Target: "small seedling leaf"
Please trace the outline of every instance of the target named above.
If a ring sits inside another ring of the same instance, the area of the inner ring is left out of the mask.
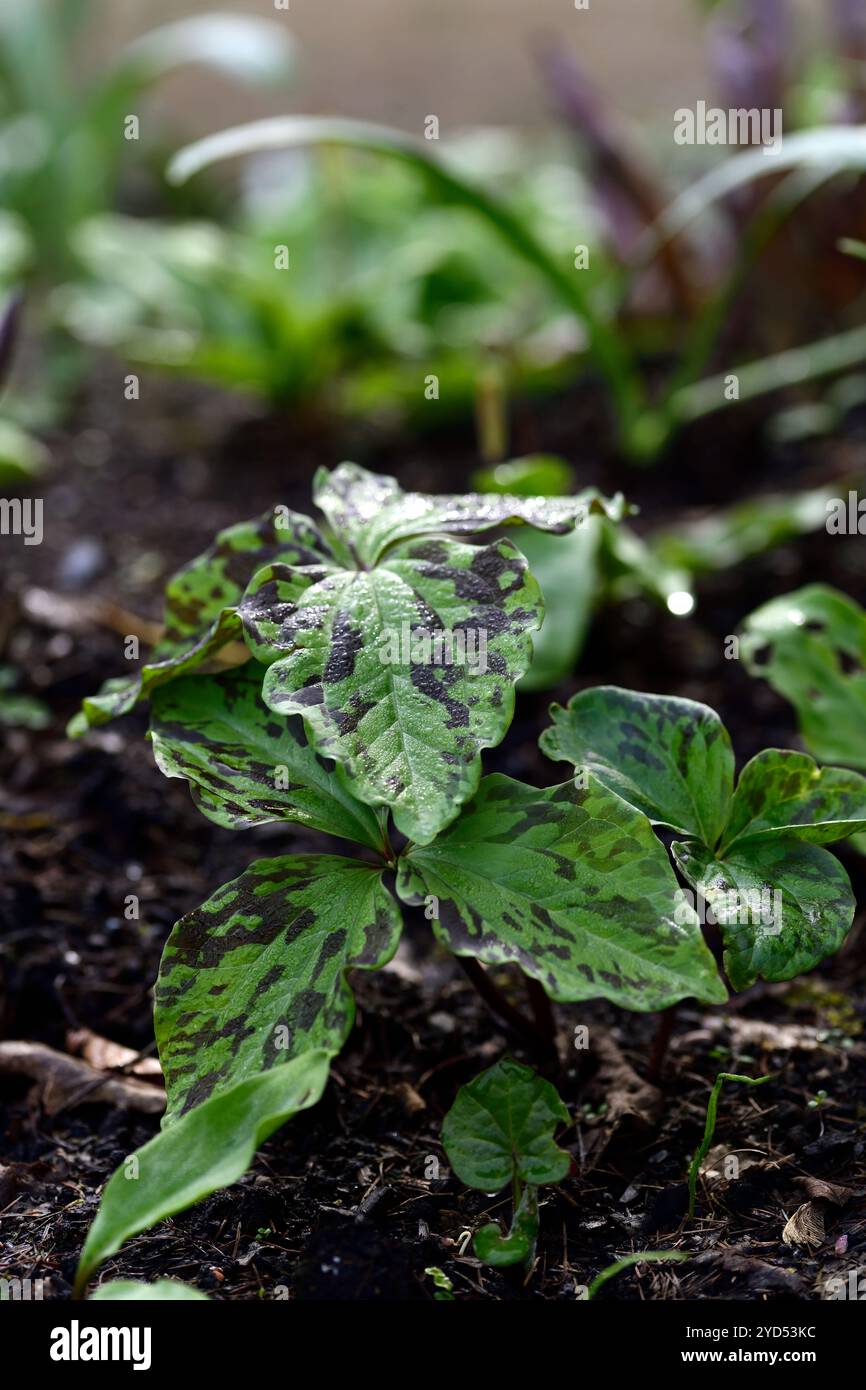
[[[539,1227],[537,1193],[536,1187],[529,1183],[524,1189],[507,1234],[503,1234],[498,1224],[490,1223],[479,1229],[474,1237],[473,1246],[477,1259],[494,1268],[501,1268],[521,1264],[529,1264],[534,1256]]]
[[[442,1143],[453,1170],[464,1184],[488,1192],[496,1192],[516,1178],[534,1186],[560,1183],[570,1170],[570,1155],[554,1143],[553,1135],[558,1126],[569,1122],[569,1114],[554,1087],[528,1067],[506,1057],[462,1087],[442,1126]],[[500,1236],[499,1227],[491,1228]]]
[[[128,1280],[116,1280],[107,1282],[99,1286],[90,1297],[89,1301],[211,1301],[206,1294],[195,1288],[173,1279],[162,1279],[150,1283]]]

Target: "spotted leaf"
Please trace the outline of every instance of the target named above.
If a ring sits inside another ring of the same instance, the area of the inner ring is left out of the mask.
[[[231,640],[241,637],[241,626],[234,609],[254,571],[275,558],[296,565],[320,563],[330,555],[326,542],[309,519],[280,506],[257,520],[244,522],[221,531],[207,551],[178,572],[167,585],[163,635],[148,661],[132,675],[109,679],[96,696],[87,697],[68,727],[72,737],[129,712],[156,687],[199,668]]]
[[[818,759],[866,769],[866,611],[846,595],[830,587],[816,584],[791,592],[760,607],[747,618],[740,639],[740,655],[749,673],[767,680],[772,687],[794,705],[804,743]]]
[[[734,759],[730,738],[718,715],[711,708],[690,700],[633,692],[605,685],[575,695],[566,707],[552,706],[553,725],[542,733],[539,745],[549,757],[570,762],[593,773],[602,783],[655,822],[714,847],[726,823],[733,789]]]
[[[437,904],[436,935],[456,954],[495,964],[513,960],[541,983],[552,998],[565,1002],[601,997],[635,1010],[659,1010],[689,995],[707,1002],[724,1002],[726,994],[694,913],[682,895],[664,848],[646,818],[590,775],[586,788],[568,783],[542,791],[500,775],[488,776],[457,822],[426,847],[412,846],[401,858],[397,890],[406,902]]]
[[[248,642],[258,660],[271,664],[263,683],[263,700],[279,714],[303,714],[309,735],[319,752],[343,764],[356,795],[369,804],[390,806],[398,829],[420,843],[430,842],[478,785],[481,749],[498,743],[512,720],[515,684],[531,660],[531,631],[541,625],[541,596],[521,554],[507,538],[483,547],[438,537],[400,544],[371,572],[269,565],[254,578],[239,608]]]
[[[828,843],[844,839],[853,833],[866,829],[866,778],[855,772],[840,768],[819,768],[810,756],[789,750],[769,749],[760,753],[746,764],[739,777],[719,855],[724,858],[732,847],[756,840],[782,836],[818,843]]]
[[[770,981],[788,980],[810,969],[839,948],[852,924],[855,902],[848,877],[840,863],[820,846],[783,837],[752,840],[734,845],[721,860],[696,843],[676,843],[671,847],[681,871],[705,899],[721,929],[725,945],[724,966],[733,988],[742,991],[760,978]]]
[[[342,769],[327,762],[308,745],[300,717],[278,715],[266,707],[261,695],[262,667],[254,661],[221,675],[179,679],[154,692],[150,730],[155,761],[166,776],[187,779],[194,802],[211,821],[235,829],[275,821],[293,821],[380,850],[383,840],[375,811],[354,799]]]
[[[475,535],[498,526],[523,523],[541,530],[563,533],[580,524],[593,512],[619,519],[624,507],[621,497],[608,502],[591,490],[573,497],[524,497],[515,495],[478,493],[441,495],[402,491],[395,478],[373,474],[353,463],[345,463],[330,472],[321,468],[314,479],[314,499],[336,532],[349,544],[361,565],[374,565],[388,548],[402,541],[428,534]]]
[[[316,855],[255,861],[240,877],[222,886],[208,901],[177,923],[165,946],[156,988],[155,1026],[168,1095],[167,1124],[214,1094],[314,1049],[338,1052],[352,1026],[355,1004],[344,975],[351,968],[378,969],[396,952],[400,931],[400,909],[382,884],[381,871],[367,864],[334,856]]]

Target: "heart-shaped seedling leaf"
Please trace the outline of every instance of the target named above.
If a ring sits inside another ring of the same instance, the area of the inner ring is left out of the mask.
[[[404,540],[432,534],[468,535],[481,533],[495,527],[520,523],[546,531],[565,533],[594,512],[619,521],[625,508],[621,496],[608,502],[591,489],[572,498],[479,493],[444,495],[404,492],[393,477],[375,475],[352,463],[345,463],[330,472],[321,468],[314,479],[314,499],[334,530],[349,545],[360,566],[374,566],[388,548]]]
[[[568,784],[541,790],[500,775],[486,777],[458,820],[428,846],[412,846],[400,859],[397,891],[407,903],[435,903],[434,931],[453,953],[491,963],[513,962],[542,983],[549,996],[563,1002],[602,997],[632,1010],[660,1010],[689,995],[709,1003],[724,1002],[727,996],[693,910],[678,885],[667,854],[645,817],[590,776],[586,787]]]
[[[541,734],[540,747],[551,759],[568,761],[591,772],[603,784],[654,822],[714,847],[725,824],[733,790],[734,758],[730,738],[718,715],[707,706],[688,700],[639,693],[605,685],[579,693],[565,707],[552,706],[553,725]]]
[[[569,1122],[569,1114],[555,1088],[528,1067],[506,1057],[460,1088],[454,1103],[442,1123],[442,1143],[451,1166],[462,1183],[489,1193],[497,1192],[515,1179],[535,1186],[560,1183],[567,1175],[572,1157],[554,1142],[555,1129]]]
[[[343,770],[328,763],[308,745],[300,717],[279,715],[266,706],[261,695],[262,667],[251,661],[219,676],[200,676],[176,680],[153,693],[150,732],[155,760],[165,776],[187,779],[195,805],[211,820],[230,829],[277,821],[292,821],[381,850],[382,837],[376,813],[353,797]]]
[[[79,1296],[94,1270],[131,1237],[238,1180],[247,1169],[257,1148],[278,1128],[298,1112],[317,1103],[328,1079],[331,1052],[317,1049],[216,1094],[126,1158],[105,1187],[97,1214],[89,1231],[76,1274],[75,1291]]]
[[[769,981],[788,980],[810,969],[839,948],[852,924],[856,904],[848,877],[840,862],[820,846],[785,837],[759,837],[734,844],[721,860],[697,843],[674,843],[672,849],[678,866],[700,896],[705,899],[721,929],[725,944],[724,967],[735,990],[745,990],[760,977]]]
[[[156,687],[194,670],[211,658],[230,641],[241,637],[242,629],[234,608],[255,571],[271,560],[300,565],[321,563],[329,550],[319,531],[308,518],[280,506],[257,520],[241,523],[220,532],[209,549],[178,572],[167,585],[163,635],[149,659],[135,674],[107,681],[97,695],[84,699],[81,710],[68,725],[72,737],[127,713]]]
[[[749,673],[762,678],[795,706],[801,735],[808,748],[821,762],[837,762],[866,769],[866,611],[850,597],[826,585],[811,585],[773,600],[754,611],[746,620],[740,639],[740,655]]]
[[[498,1268],[530,1263],[534,1255],[539,1226],[537,1188],[529,1184],[524,1189],[514,1213],[509,1231],[505,1236],[497,1223],[490,1223],[479,1229],[474,1236],[473,1247],[477,1258],[491,1267]]]
[[[743,768],[738,781],[719,854],[726,859],[732,848],[756,841],[782,836],[820,844],[841,840],[866,828],[866,777],[843,768],[819,768],[810,756],[790,750],[769,749],[759,753]]]
[[[401,926],[399,906],[382,884],[381,871],[368,864],[326,854],[255,861],[240,877],[222,886],[207,902],[177,923],[165,946],[155,992],[155,1027],[168,1095],[167,1124],[216,1093],[272,1068],[282,1069],[294,1057],[319,1047],[336,1054],[350,1031],[354,1017],[354,999],[344,976],[350,968],[379,969],[397,950]]]
[[[248,642],[257,659],[271,664],[263,684],[263,699],[278,714],[301,714],[319,752],[343,764],[355,794],[366,803],[390,806],[398,829],[419,843],[430,842],[478,785],[481,749],[499,743],[514,714],[514,684],[531,663],[531,630],[541,625],[541,596],[521,554],[508,539],[481,547],[438,537],[399,544],[374,570],[303,571],[272,565],[255,577],[240,607]]]

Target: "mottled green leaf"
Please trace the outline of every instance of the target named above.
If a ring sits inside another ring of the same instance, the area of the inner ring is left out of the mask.
[[[172,1279],[162,1279],[150,1283],[128,1280],[116,1280],[107,1282],[99,1286],[87,1301],[210,1301],[207,1295],[196,1288]]]
[[[496,774],[484,779],[477,794],[458,820],[427,847],[413,846],[401,859],[397,890],[406,902],[422,902],[431,894],[438,900],[437,936],[457,955],[473,956],[488,963],[517,962],[527,974],[540,980],[552,998],[565,1002],[601,997],[635,1010],[659,1010],[689,995],[712,1004],[727,998],[694,914],[684,901],[665,851],[646,818],[592,777],[584,789],[569,783],[542,791]]]
[[[96,695],[83,698],[81,711],[69,722],[67,732],[70,737],[77,737],[98,726],[130,712],[140,700],[147,698],[152,690],[199,667],[230,641],[243,635],[241,625],[235,609],[223,609],[200,639],[188,645],[172,644],[172,655],[167,641],[162,643],[154,650],[153,659],[144,664],[135,674],[124,677],[112,677],[105,681]]]
[[[221,531],[207,551],[179,571],[167,585],[163,636],[148,661],[132,675],[108,679],[98,694],[83,700],[81,712],[70,722],[68,734],[73,737],[130,711],[140,699],[146,698],[155,687],[198,668],[228,642],[242,634],[235,608],[255,570],[274,560],[300,565],[321,563],[329,557],[328,547],[311,520],[280,506],[256,520],[240,523]]]
[[[337,1053],[352,1027],[355,1002],[344,975],[351,968],[378,969],[394,955],[400,935],[400,911],[375,866],[334,856],[316,855],[257,860],[238,878],[220,887],[206,903],[177,922],[165,946],[155,992],[155,1025],[168,1096],[167,1124],[214,1094],[269,1069],[287,1065],[290,1058],[319,1047]]]
[[[462,1183],[486,1192],[496,1192],[517,1177],[521,1181],[535,1185],[559,1183],[567,1175],[571,1161],[570,1154],[556,1145],[553,1136],[558,1126],[569,1123],[569,1113],[554,1087],[529,1068],[507,1057],[462,1086],[442,1125],[442,1141],[449,1163]]]
[[[354,464],[344,463],[330,473],[321,468],[314,479],[314,499],[333,527],[350,544],[361,565],[375,565],[387,548],[407,539],[430,534],[475,534],[504,525],[522,523],[547,531],[563,533],[582,523],[593,511],[619,518],[623,508],[622,498],[607,503],[592,491],[569,498],[478,493],[443,495],[403,492],[395,478],[373,474]]]
[[[540,747],[551,759],[568,761],[593,773],[602,783],[655,822],[714,846],[725,825],[733,789],[734,759],[729,736],[718,715],[707,706],[688,700],[629,691],[604,685],[575,695],[566,708],[554,704],[551,709],[554,724],[541,734]]]
[[[724,967],[734,989],[743,991],[760,977],[770,981],[788,980],[810,969],[839,948],[852,924],[855,904],[848,877],[839,862],[820,846],[786,838],[760,838],[734,846],[722,862],[697,843],[676,843],[671,847],[680,869],[708,903],[721,928],[725,944]]]
[[[725,858],[731,848],[747,842],[781,835],[815,843],[827,843],[843,839],[855,832],[866,829],[866,778],[855,772],[839,768],[819,768],[811,757],[794,751],[771,749],[757,754],[741,771],[718,856]]]
[[[94,1270],[131,1237],[238,1180],[248,1167],[258,1146],[294,1114],[317,1103],[328,1079],[331,1052],[317,1049],[212,1096],[127,1158],[105,1186],[97,1215],[89,1231],[76,1274],[75,1291],[80,1294]]]
[[[186,778],[196,805],[214,822],[232,829],[279,820],[292,821],[378,849],[383,841],[376,813],[353,797],[342,769],[329,764],[308,745],[300,717],[278,715],[266,706],[261,695],[262,667],[254,661],[220,676],[179,679],[153,693],[150,733],[156,762],[165,776]]]
[[[500,742],[514,713],[514,684],[530,664],[531,632],[541,621],[541,595],[523,557],[508,539],[481,547],[435,536],[398,545],[373,571],[300,569],[274,565],[257,574],[240,607],[248,642],[259,660],[272,663],[263,684],[264,701],[278,713],[304,715],[307,731],[319,751],[344,765],[356,795],[369,804],[390,806],[398,829],[424,844],[457,814],[460,805],[478,787],[480,750]]]
[[[795,706],[802,737],[812,753],[821,761],[842,763],[866,769],[866,613],[853,599],[827,586],[815,584],[803,588],[766,603],[747,618],[740,639],[740,654],[749,673],[767,680],[773,688]]]

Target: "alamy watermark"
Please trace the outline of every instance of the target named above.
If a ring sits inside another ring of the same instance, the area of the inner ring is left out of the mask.
[[[710,885],[698,884],[697,898],[690,890],[680,890],[674,917],[678,925],[685,926],[693,922],[695,913],[702,925],[750,925],[759,927],[761,935],[777,935],[782,931],[783,917],[783,899],[781,891],[764,884],[761,888],[714,890]]]
[[[4,536],[9,535],[22,536],[26,545],[40,545],[43,539],[43,499],[0,498],[0,535]]]
[[[828,498],[825,504],[827,514],[825,526],[829,535],[866,535],[866,497],[860,498],[856,491],[849,490],[847,497]]]
[[[40,1278],[14,1278],[0,1278],[0,1302],[15,1301],[42,1301],[44,1296],[44,1280]]]
[[[694,108],[679,108],[674,113],[674,141],[679,145],[714,145],[760,146],[766,156],[776,156],[781,150],[783,135],[782,127],[783,113],[780,108],[724,108],[710,107],[701,99]]]
[[[380,639],[378,654],[382,664],[403,666],[418,665],[440,667],[453,666],[464,667],[470,676],[483,675],[487,670],[487,629],[470,627],[450,630],[438,630],[412,626],[409,622],[404,622],[399,629],[385,628]]]
[[[827,1281],[824,1288],[824,1298],[830,1300],[866,1301],[866,1271],[859,1269],[850,1269],[847,1273],[831,1276]]]
[[[148,1327],[106,1326],[83,1326],[74,1318],[69,1327],[57,1327],[52,1330],[49,1354],[52,1361],[71,1362],[123,1361],[132,1363],[133,1371],[148,1370],[152,1362],[152,1329]]]

